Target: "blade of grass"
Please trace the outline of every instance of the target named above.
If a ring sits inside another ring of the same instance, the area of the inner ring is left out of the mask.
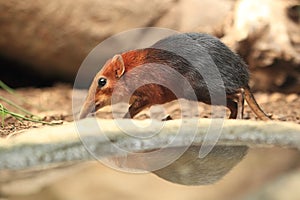
[[[2,104],[0,102],[0,108],[1,120],[1,124],[3,128],[4,126],[4,121],[6,114],[3,110],[4,110],[4,108]]]
[[[35,107],[42,110],[46,110],[46,109],[40,106],[32,104],[33,103],[29,103],[21,96],[13,89],[0,80],[0,87],[6,91],[14,96],[23,103],[24,103],[31,106]]]
[[[49,125],[53,125],[60,124],[60,123],[47,122],[39,119],[36,119],[28,117],[25,116],[17,113],[12,112],[8,110],[2,105],[1,107],[0,105],[0,111],[1,113],[5,113],[6,116],[8,114],[17,119],[19,119],[33,122],[40,123]]]
[[[41,118],[35,115],[29,111],[19,106],[13,102],[5,98],[0,96],[0,100],[1,100],[12,106],[16,108],[25,114],[36,117],[37,118]]]
[[[15,93],[14,89],[13,89],[0,80],[0,87],[2,88],[11,94],[15,94]]]
[[[10,111],[6,108],[0,103],[0,114],[2,119],[1,122],[3,128],[4,126],[4,122],[6,115],[10,115],[15,118],[15,119],[20,121],[23,122],[23,120],[39,123],[50,125],[62,124],[60,123],[62,122],[47,122],[42,120],[42,118],[36,115],[25,109],[13,102],[12,101],[0,96],[0,100],[1,100],[14,107],[19,110],[25,114],[29,115],[29,117],[26,116],[18,113],[12,112]],[[17,97],[25,103],[29,105],[31,105],[30,104],[26,102],[23,98],[16,93],[14,89],[10,88],[10,87],[0,80],[0,87],[7,91],[8,93],[12,94]]]

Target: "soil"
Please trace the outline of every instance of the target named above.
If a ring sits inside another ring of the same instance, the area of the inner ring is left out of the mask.
[[[16,104],[36,115],[46,122],[51,122],[54,124],[59,124],[68,122],[73,121],[72,110],[72,89],[71,85],[58,84],[54,86],[46,88],[23,88],[15,90],[15,94],[11,94],[4,90],[0,90],[0,96],[1,96],[12,101]],[[23,121],[18,120],[11,116],[7,116],[4,120],[2,125],[4,125],[0,127],[0,137],[5,137],[19,133],[27,129],[31,128],[35,128],[45,126],[45,124],[22,120]],[[0,103],[10,111],[22,114],[21,112],[9,105],[4,102],[0,101]]]
[[[15,94],[10,94],[6,91],[0,89],[0,96],[1,96],[13,101],[20,106],[40,117],[47,122],[51,122],[55,124],[61,124],[73,121],[72,108],[72,85],[58,84],[54,86],[46,88],[24,88],[16,90]],[[266,112],[272,114],[272,120],[289,121],[300,124],[300,94],[264,93],[255,93],[256,100]],[[0,137],[5,137],[17,134],[27,129],[45,126],[46,124],[27,121],[21,121],[16,119],[11,116],[6,116],[0,129]],[[166,105],[166,109],[174,120],[181,117],[180,110],[176,102],[173,102]],[[203,112],[200,113],[200,117],[208,118],[211,114],[211,106],[199,103],[199,106]],[[246,104],[245,109],[244,120],[257,120],[254,114]],[[97,116],[103,118],[112,118],[112,113],[105,109],[97,113]],[[137,117],[137,119],[142,119],[149,118],[149,113],[145,112]],[[8,109],[15,112],[20,112],[12,107],[2,102],[1,103]]]

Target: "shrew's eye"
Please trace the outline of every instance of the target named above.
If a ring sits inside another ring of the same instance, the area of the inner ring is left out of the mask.
[[[106,85],[107,81],[107,79],[105,78],[99,78],[98,83],[98,85],[100,88]]]

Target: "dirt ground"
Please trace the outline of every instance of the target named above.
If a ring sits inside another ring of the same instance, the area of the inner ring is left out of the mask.
[[[16,90],[16,94],[10,94],[6,91],[0,89],[0,96],[1,96],[13,101],[20,106],[27,109],[40,117],[45,121],[50,122],[63,123],[73,121],[72,108],[72,85],[58,84],[54,86],[46,88],[23,88]],[[262,93],[254,93],[256,99],[266,113],[272,114],[272,120],[291,121],[300,124],[300,94]],[[20,121],[8,115],[4,120],[3,127],[0,128],[0,137],[6,137],[10,135],[19,133],[24,130],[30,128],[34,128],[42,126],[45,124],[25,121]],[[172,103],[167,106],[171,116],[175,119],[180,117],[180,109],[175,104],[177,103]],[[211,110],[209,105],[199,104],[203,111],[199,116],[205,118],[210,117]],[[256,119],[254,114],[246,104],[244,118],[246,120],[254,120]],[[112,118],[112,114],[104,110],[103,112],[99,112],[98,116],[104,118]],[[18,111],[3,102],[3,105],[12,111]],[[143,114],[136,118],[141,119],[147,118],[148,114]]]

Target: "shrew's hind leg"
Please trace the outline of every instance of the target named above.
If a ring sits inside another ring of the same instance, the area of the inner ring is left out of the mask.
[[[240,88],[238,91],[237,98],[238,96],[238,113],[240,113],[240,119],[243,119],[244,117],[244,105],[245,97],[245,93],[243,88]]]
[[[227,96],[227,106],[230,110],[231,113],[229,117],[231,119],[237,119],[235,118],[243,119],[244,115],[244,109],[245,93],[243,88],[241,88],[236,91],[238,92],[232,95]],[[238,116],[239,113],[239,118]]]
[[[237,118],[238,110],[238,106],[237,102],[236,102],[231,99],[227,99],[227,107],[229,108],[230,112],[229,120],[230,119],[235,119]]]

